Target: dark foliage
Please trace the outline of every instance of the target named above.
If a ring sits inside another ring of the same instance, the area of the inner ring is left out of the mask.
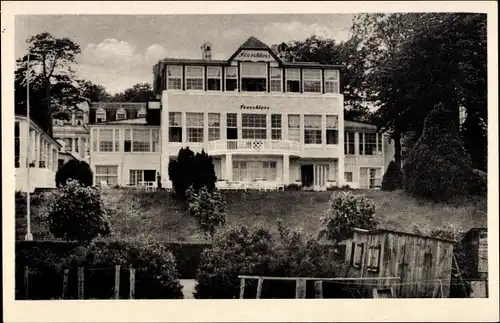
[[[401,189],[403,185],[403,174],[401,169],[396,165],[395,161],[391,161],[389,164],[387,169],[383,177],[382,184],[382,190],[387,191],[393,191],[399,189]]]
[[[93,174],[89,164],[84,161],[73,159],[68,161],[59,168],[56,173],[56,187],[64,187],[69,179],[77,180],[82,186],[93,186]]]

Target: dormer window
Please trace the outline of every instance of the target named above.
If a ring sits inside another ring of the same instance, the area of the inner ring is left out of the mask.
[[[185,72],[186,91],[187,90],[203,90],[204,77],[203,76],[203,69],[205,69],[201,66],[187,66]]]
[[[270,71],[270,91],[273,92],[281,92],[282,90],[282,70],[279,68],[271,68]]]
[[[143,106],[137,113],[137,117],[140,118],[145,118],[146,116],[146,110]]]
[[[83,111],[77,111],[75,114],[75,121],[77,126],[79,126],[83,125],[84,121],[84,115]]]
[[[225,91],[236,91],[238,88],[237,67],[230,66],[225,68]]]
[[[127,116],[125,109],[121,108],[119,108],[116,113],[116,120],[125,120]]]
[[[267,92],[267,63],[252,63],[242,62],[240,66],[241,66],[241,90],[248,92]]]
[[[182,88],[182,66],[177,66],[173,65],[175,66],[167,66],[167,70],[168,88],[170,90],[174,89],[179,90],[183,89]]]
[[[103,108],[99,108],[96,112],[96,121],[97,123],[106,122],[106,112]]]
[[[286,92],[289,92],[296,93],[300,92],[300,69],[286,69]]]
[[[321,93],[321,70],[317,69],[304,69],[303,72],[303,92]]]
[[[210,91],[220,91],[221,89],[221,74],[222,68],[220,67],[216,67],[211,66],[207,67],[207,90]]]
[[[325,69],[324,74],[325,79],[324,84],[325,93],[333,93],[338,94],[339,92],[339,71],[337,70],[326,70]]]

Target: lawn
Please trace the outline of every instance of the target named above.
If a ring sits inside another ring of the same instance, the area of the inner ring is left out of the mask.
[[[137,191],[126,189],[110,189],[101,193],[104,203],[111,217],[115,236],[137,237],[145,235],[160,241],[176,241],[199,242],[206,240],[197,230],[196,223],[187,213],[183,204],[175,200],[169,192],[163,191],[154,193]],[[273,233],[277,235],[277,220],[281,219],[290,227],[302,230],[306,235],[317,235],[320,228],[320,218],[328,206],[328,200],[332,192],[244,192],[235,191],[224,193],[228,203],[228,224],[236,226],[246,225],[251,226],[261,225],[270,229]],[[418,201],[408,197],[402,192],[366,191],[357,190],[355,192],[373,198],[376,204],[376,216],[380,222],[380,227],[389,229],[426,234],[433,228],[451,224],[457,228],[468,229],[475,227],[487,227],[486,199],[467,199],[454,204],[439,204]],[[48,192],[32,197],[32,230],[35,238],[50,238],[42,216],[47,212],[47,203],[51,198],[52,193]],[[16,236],[21,239],[25,233],[25,200],[16,198]]]

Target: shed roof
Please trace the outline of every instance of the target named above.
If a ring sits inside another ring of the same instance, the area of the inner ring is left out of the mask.
[[[457,241],[447,239],[428,236],[419,234],[406,232],[387,229],[380,229],[368,230],[356,228],[353,230],[358,233],[370,235],[374,235],[386,233],[390,233],[394,234],[418,237],[426,239],[430,239],[437,240],[453,244],[457,243],[455,242]]]

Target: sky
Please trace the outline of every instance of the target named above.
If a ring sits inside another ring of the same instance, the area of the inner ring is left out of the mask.
[[[295,40],[304,40],[313,34],[341,41],[348,39],[353,14],[312,14],[294,15],[282,14],[276,15],[266,14],[218,15],[35,15],[15,16],[15,56],[20,57],[26,53],[26,38],[44,32],[50,32],[55,38],[67,37],[80,45],[81,53],[77,58],[78,63],[75,68],[78,77],[89,80],[96,84],[102,85],[112,94],[122,91],[140,82],[152,82],[152,66],[162,58],[201,58],[201,44],[206,41],[212,42],[212,59],[228,59],[248,37],[254,36],[269,45]]]

